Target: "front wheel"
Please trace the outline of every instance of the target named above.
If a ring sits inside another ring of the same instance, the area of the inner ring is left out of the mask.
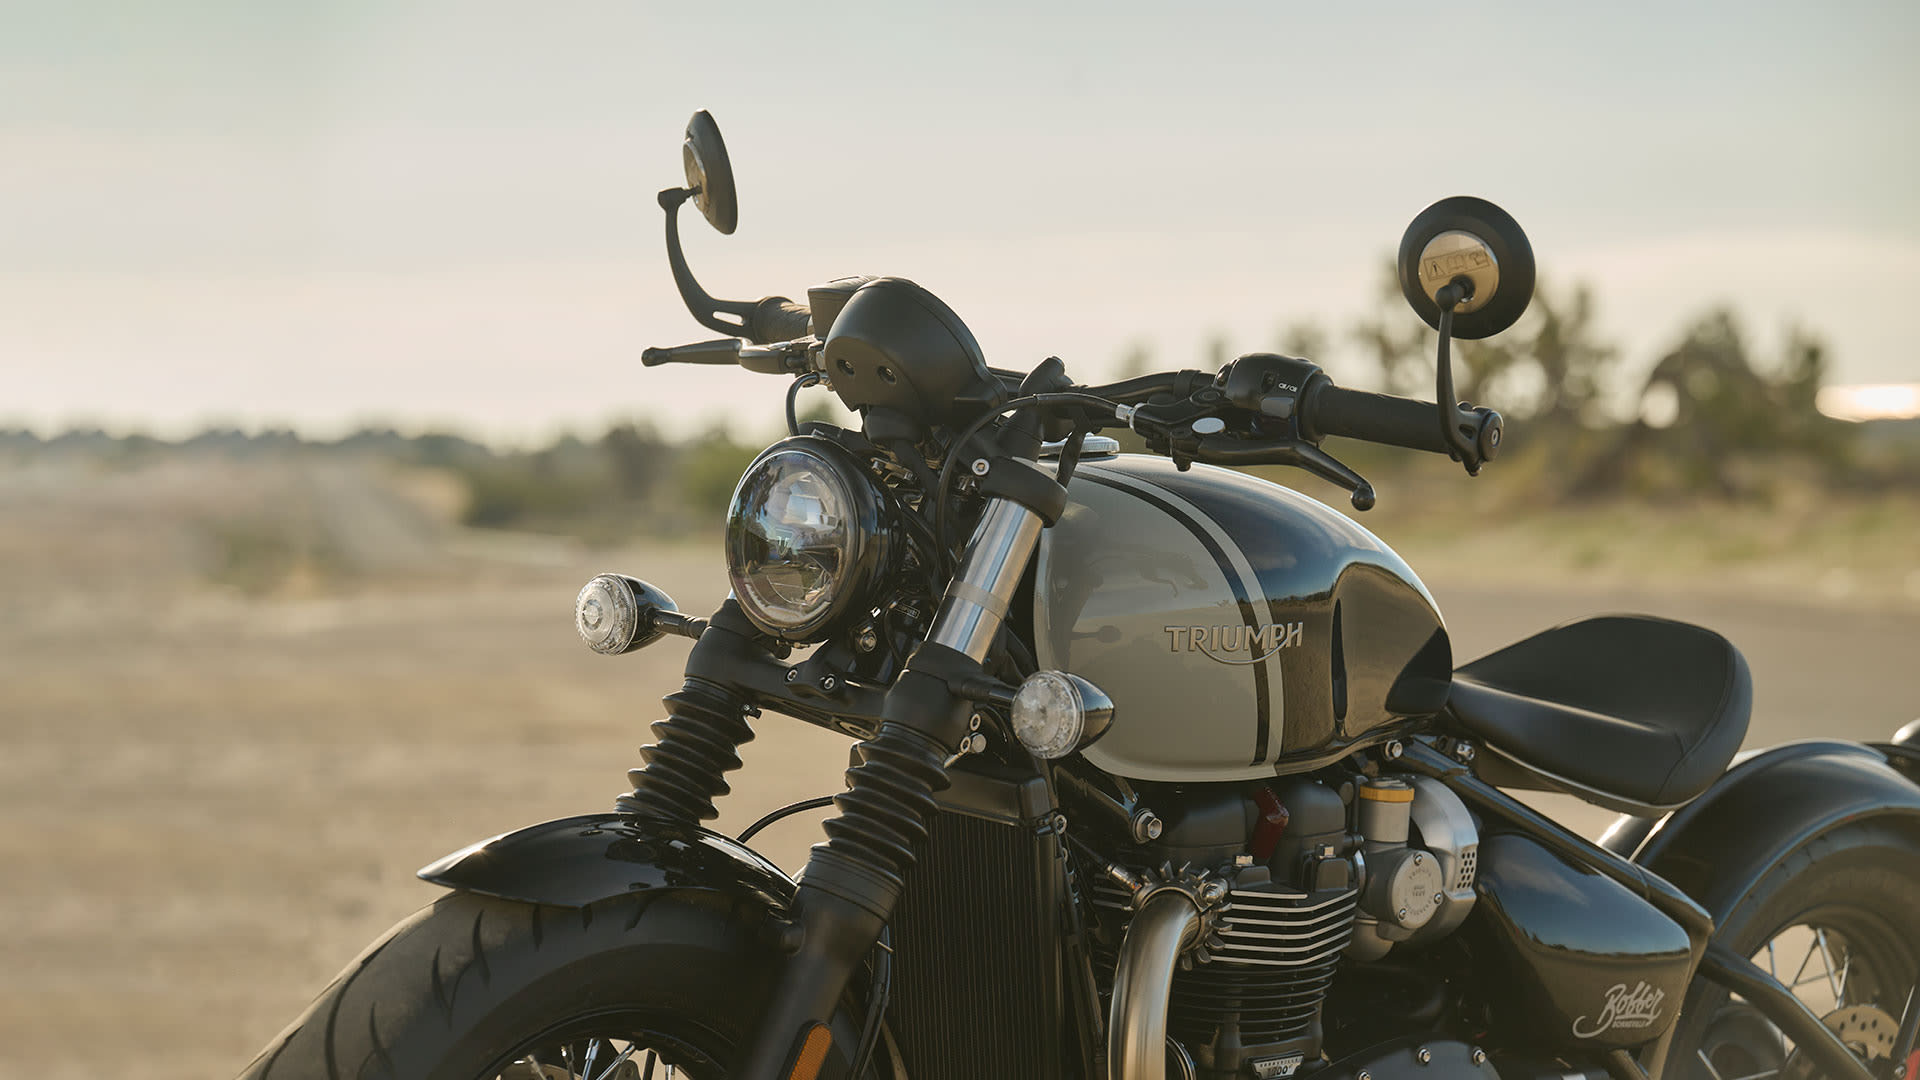
[[[395,1078],[402,1080],[723,1080],[749,1042],[777,969],[774,956],[753,930],[760,913],[745,911],[710,893],[622,896],[577,909],[540,906],[461,893],[449,894],[398,925],[349,966],[242,1074],[242,1080]],[[833,1025],[835,1056],[820,1075],[845,1076],[858,1025],[844,1015]]]
[[[1715,937],[1773,974],[1882,1076],[1892,1074],[1894,1039],[1905,1008],[1920,1008],[1915,979],[1920,976],[1920,842],[1909,832],[1865,822],[1823,835],[1776,867],[1722,924]],[[1702,979],[1688,993],[1667,1065],[1668,1073],[1694,1080],[1811,1080],[1818,1072],[1813,1062],[1751,1004]]]

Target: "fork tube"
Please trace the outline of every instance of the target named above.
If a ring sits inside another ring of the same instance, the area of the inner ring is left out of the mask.
[[[962,679],[977,676],[1036,548],[1043,520],[1034,510],[1008,497],[989,500],[935,617],[933,628],[886,696],[880,730],[856,748],[858,763],[846,772],[847,790],[834,798],[839,813],[822,826],[829,839],[811,849],[782,943],[789,955],[742,1073],[743,1080],[788,1080],[804,1046],[832,1019],[852,974],[875,943],[904,889],[904,877],[926,839],[928,821],[935,808],[933,793],[949,784],[944,762],[967,732],[972,705],[952,689]]]
[[[1010,499],[995,499],[983,513],[967,549],[966,559],[946,592],[927,641],[962,653],[977,663],[984,660],[1007,613],[1015,591],[1036,546],[1043,522],[1035,512]]]

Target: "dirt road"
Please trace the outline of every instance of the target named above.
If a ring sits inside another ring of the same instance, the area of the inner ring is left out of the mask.
[[[609,807],[686,650],[672,641],[623,659],[596,658],[575,642],[567,620],[574,587],[601,564],[623,565],[668,585],[690,610],[707,610],[724,591],[708,558],[670,552],[485,576],[463,583],[294,602],[251,602],[213,593],[147,598],[121,591],[61,600],[55,588],[8,595],[0,625],[0,711],[6,734],[0,784],[0,1077],[230,1076],[369,940],[435,893],[412,878],[413,869],[469,841],[532,821]],[[1754,597],[1594,594],[1575,587],[1489,590],[1441,580],[1435,587],[1464,658],[1581,612],[1638,609],[1717,626],[1745,650],[1757,677],[1754,743],[1804,736],[1881,737],[1920,713],[1920,613],[1859,613]],[[774,805],[838,787],[846,741],[793,722],[764,720],[718,827],[735,830]],[[771,855],[793,866],[818,831],[800,820],[765,834]],[[1603,816],[1582,812],[1579,825],[1594,828]]]

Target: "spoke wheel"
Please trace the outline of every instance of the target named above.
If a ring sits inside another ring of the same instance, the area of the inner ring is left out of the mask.
[[[1883,921],[1863,912],[1834,909],[1810,913],[1803,923],[1783,928],[1750,958],[1795,994],[1859,1055],[1870,1062],[1889,1058],[1913,977],[1905,952]],[[1695,1055],[1707,1080],[1812,1080],[1818,1072],[1810,1056],[1798,1052],[1790,1038],[1736,994],[1714,1017]]]
[[[535,1037],[509,1053],[498,1066],[483,1074],[477,1080],[724,1080],[726,1073],[719,1063],[731,1048],[711,1033],[688,1029],[688,1025],[617,1015],[575,1021]]]
[[[1881,1077],[1893,1077],[1896,1034],[1920,974],[1920,853],[1909,838],[1863,830],[1824,840],[1779,869],[1727,923],[1725,940],[1778,980]],[[1816,1080],[1825,1075],[1816,1062],[1749,1001],[1709,984],[1696,984],[1689,997],[1671,1065],[1689,1080]]]

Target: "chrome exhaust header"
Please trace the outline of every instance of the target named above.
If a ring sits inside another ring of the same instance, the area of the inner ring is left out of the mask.
[[[1116,969],[1108,1028],[1109,1080],[1167,1080],[1168,1040],[1168,1012],[1172,982],[1184,954],[1204,942],[1228,892],[1225,881],[1208,880],[1184,871],[1165,880],[1142,882],[1123,871],[1112,875],[1132,888],[1135,909],[1127,926]]]

